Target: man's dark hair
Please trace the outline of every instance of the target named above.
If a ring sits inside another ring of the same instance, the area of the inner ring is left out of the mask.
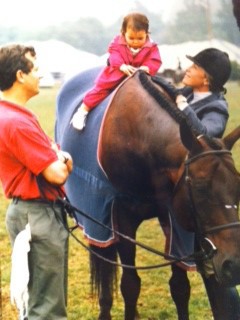
[[[3,91],[11,88],[13,84],[16,80],[16,74],[18,70],[20,70],[27,74],[30,72],[33,67],[33,63],[28,59],[24,56],[29,52],[34,58],[36,55],[35,49],[31,46],[27,46],[16,44],[12,45],[4,46],[0,48],[0,90]]]

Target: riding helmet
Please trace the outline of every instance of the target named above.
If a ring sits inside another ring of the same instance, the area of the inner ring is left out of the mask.
[[[192,57],[192,56],[187,55],[186,57],[192,61],[194,63],[202,68],[211,78],[212,83],[214,87],[221,91],[224,90],[223,85],[226,83],[230,76],[231,72],[231,65],[228,54],[227,53],[215,48],[209,48],[200,52],[196,55]]]

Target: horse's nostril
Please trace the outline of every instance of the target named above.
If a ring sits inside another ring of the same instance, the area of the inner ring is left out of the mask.
[[[222,277],[223,283],[227,285],[228,286],[236,286],[234,285],[240,284],[240,271],[239,273],[240,268],[239,264],[235,261],[231,260],[225,260],[222,266]]]

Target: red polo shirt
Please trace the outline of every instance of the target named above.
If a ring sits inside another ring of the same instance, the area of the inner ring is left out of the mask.
[[[51,147],[51,140],[42,130],[35,115],[30,111],[20,106],[4,101],[0,101],[0,177],[3,187],[4,192],[7,198],[18,197],[22,199],[34,199],[43,197],[36,178],[40,173],[52,163],[57,160],[57,156]],[[41,182],[41,188],[44,192],[45,197],[50,200],[54,199],[59,195],[61,189],[53,186],[43,179],[40,174]]]

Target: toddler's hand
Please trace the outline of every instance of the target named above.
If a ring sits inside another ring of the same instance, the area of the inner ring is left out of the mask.
[[[134,67],[130,65],[122,64],[120,67],[120,71],[121,71],[128,76],[132,75],[137,69]]]

